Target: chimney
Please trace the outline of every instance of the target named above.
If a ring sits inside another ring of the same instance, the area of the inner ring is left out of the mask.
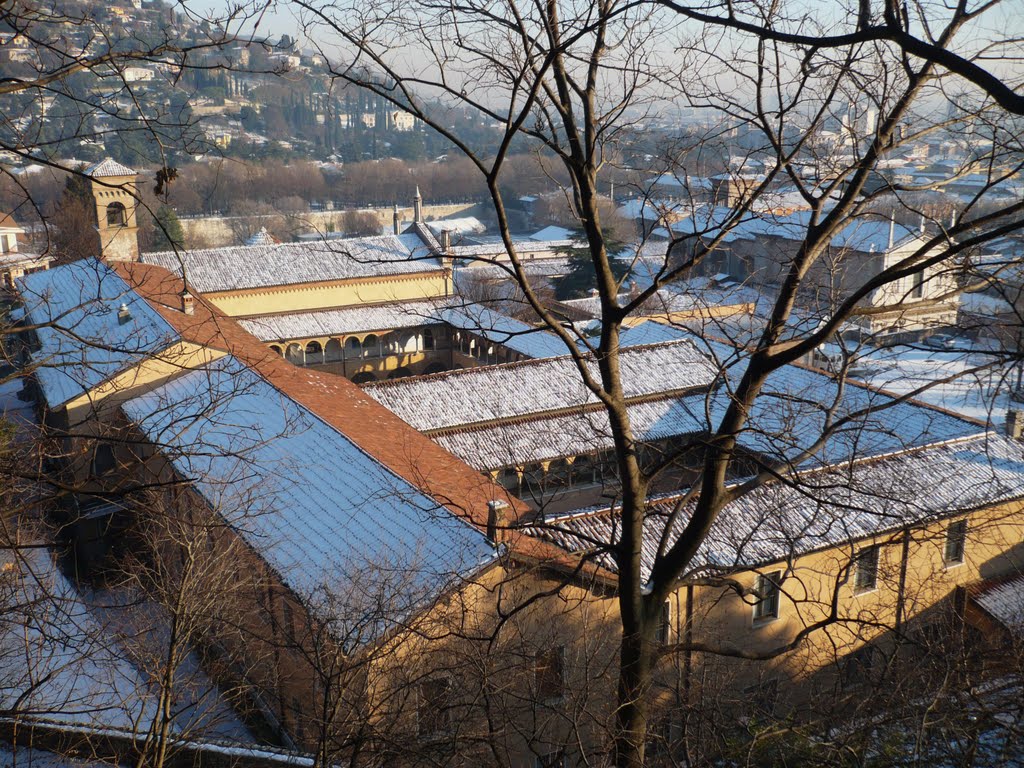
[[[400,229],[400,220],[398,207],[396,202],[393,206],[393,226],[394,234],[397,235],[401,234]]]
[[[493,500],[488,503],[487,534],[487,538],[496,545],[507,537],[507,530],[502,530],[507,524],[506,510],[510,507],[504,500]]]
[[[422,197],[417,184],[414,199],[414,222],[419,223],[423,223],[422,204]]]
[[[187,315],[194,315],[194,297],[190,292],[186,286],[180,295],[181,311]]]
[[[128,307],[126,303],[122,303],[120,307],[117,315],[119,324],[123,325],[130,321],[132,316]]]
[[[890,220],[890,224],[888,240],[888,249],[892,249],[894,247],[895,231],[895,217],[892,213]]]
[[[1009,438],[1019,440],[1024,434],[1024,412],[1015,408],[1008,408],[1005,424],[1005,433]]]
[[[440,232],[440,243],[442,252],[446,254],[451,250],[451,234],[450,230],[445,229]]]

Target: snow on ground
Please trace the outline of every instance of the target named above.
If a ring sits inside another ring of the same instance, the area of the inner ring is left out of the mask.
[[[855,377],[896,394],[906,394],[926,385],[934,385],[916,397],[922,401],[986,423],[998,428],[1005,420],[1010,391],[1016,384],[1016,372],[1004,364],[993,365],[995,358],[980,351],[942,351],[925,348],[921,345],[898,345],[893,347],[869,350],[859,357]],[[986,366],[992,366],[984,370],[975,371]]]

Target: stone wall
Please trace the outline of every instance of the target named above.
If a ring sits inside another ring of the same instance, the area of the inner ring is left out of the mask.
[[[335,210],[289,214],[280,213],[248,216],[216,216],[196,218],[182,218],[181,222],[186,241],[191,247],[217,247],[241,244],[247,235],[259,230],[261,226],[276,230],[283,226],[291,232],[342,232],[345,210]],[[465,203],[422,206],[426,221],[440,218],[470,216],[482,218],[484,206],[478,203]],[[360,213],[370,213],[378,217],[383,231],[391,232],[393,223],[393,209],[389,207],[353,209]],[[407,226],[413,221],[413,210],[411,206],[400,206],[398,210],[403,226]]]

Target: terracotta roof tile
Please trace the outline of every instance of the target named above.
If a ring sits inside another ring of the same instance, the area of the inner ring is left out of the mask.
[[[175,328],[184,340],[225,351],[240,359],[280,390],[312,411],[398,475],[477,527],[485,530],[487,525],[487,503],[493,499],[502,499],[510,503],[509,512],[517,518],[531,513],[528,507],[501,487],[440,447],[361,391],[359,387],[342,377],[293,366],[272,352],[230,318],[200,297],[196,297],[194,315],[186,315],[179,308],[183,284],[176,276],[161,267],[138,263],[117,263],[112,267]],[[536,539],[516,533],[509,543],[516,554],[534,559],[567,561],[566,553]]]

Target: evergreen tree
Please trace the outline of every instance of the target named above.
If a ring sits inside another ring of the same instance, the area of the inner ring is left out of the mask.
[[[154,216],[153,246],[155,250],[169,250],[184,247],[184,234],[182,226],[174,210],[166,205],[161,205]]]

